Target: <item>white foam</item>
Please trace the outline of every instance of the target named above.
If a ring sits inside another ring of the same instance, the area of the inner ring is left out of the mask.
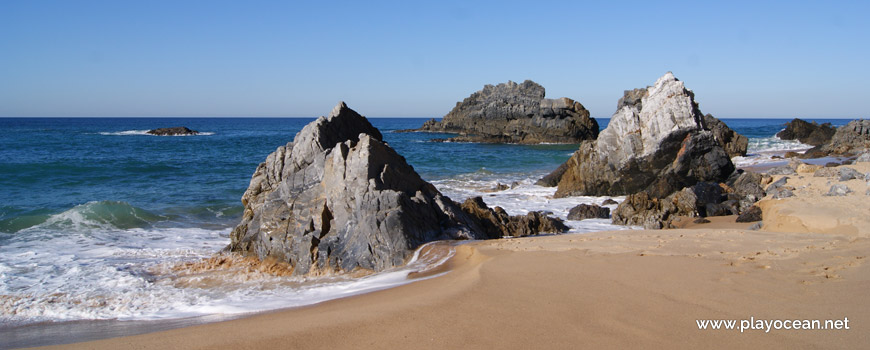
[[[99,132],[98,134],[102,135],[113,136],[129,136],[133,135],[144,136],[176,136],[180,137],[189,136],[205,136],[214,135],[214,132],[198,132],[198,134],[192,135],[155,135],[147,133],[150,130],[124,130],[126,131],[112,132]]]
[[[790,151],[797,152],[803,152],[813,147],[813,146],[801,143],[796,140],[782,140],[775,136],[763,138],[753,138],[749,139],[746,156],[740,156],[732,158],[732,162],[738,167],[742,167],[783,162],[781,158],[785,153]],[[780,158],[774,158],[775,155]]]
[[[445,261],[451,254],[416,254],[406,267],[392,270],[357,279],[334,277],[311,279],[252,273],[240,273],[216,276],[207,274],[188,276],[184,283],[180,283],[170,275],[153,274],[155,267],[195,261],[212,256],[229,243],[228,230],[211,230],[192,228],[132,229],[125,230],[86,226],[61,231],[32,228],[17,233],[0,246],[0,325],[28,324],[33,322],[105,319],[136,320],[162,319],[251,312],[306,305],[336,298],[378,290],[410,282],[408,274]],[[218,281],[209,285],[204,281]]]
[[[571,208],[581,204],[595,204],[615,210],[618,205],[602,205],[606,199],[611,198],[619,204],[626,198],[622,196],[612,197],[601,197],[581,196],[562,198],[554,198],[556,188],[538,186],[533,183],[545,174],[521,174],[495,175],[478,172],[459,176],[453,178],[433,181],[440,191],[454,200],[461,202],[468,198],[480,196],[489,207],[500,206],[510,215],[524,215],[531,211],[539,211],[550,212],[555,216],[564,220],[571,229],[568,233],[579,233],[609,230],[620,230],[636,228],[628,226],[613,225],[610,219],[590,219],[578,221],[566,219]],[[514,185],[513,188],[494,192],[490,191],[498,184]]]

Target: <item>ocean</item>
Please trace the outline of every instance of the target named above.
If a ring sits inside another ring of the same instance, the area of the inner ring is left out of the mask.
[[[241,269],[222,274],[209,274],[176,268],[213,256],[229,243],[229,233],[243,212],[240,199],[256,166],[272,151],[291,140],[311,118],[1,118],[0,123],[0,335],[0,347],[43,344],[36,329],[89,320],[111,320],[119,322],[165,322],[193,318],[212,319],[281,308],[299,306],[408,283],[409,272],[447,258],[443,255],[422,259],[411,266],[357,279],[336,277],[315,279],[281,276]],[[391,132],[420,126],[426,118],[372,118],[371,123],[382,131],[385,139],[426,179],[455,201],[481,195],[489,206],[503,206],[512,216],[541,209],[565,219],[569,208],[581,203],[601,204],[606,197],[551,198],[555,189],[535,186],[534,182],[567,160],[578,145],[507,145],[429,142],[433,138],[450,136],[441,134]],[[723,119],[731,128],[750,138],[749,156],[734,159],[738,167],[773,162],[772,156],[810,147],[794,141],[782,141],[774,136],[788,119]],[[574,233],[621,229],[604,219],[567,222]],[[148,129],[183,125],[203,133],[199,135],[166,137],[146,135]],[[816,119],[840,127],[850,119]],[[499,192],[489,191],[500,183],[513,187]],[[609,119],[597,118],[603,130]]]

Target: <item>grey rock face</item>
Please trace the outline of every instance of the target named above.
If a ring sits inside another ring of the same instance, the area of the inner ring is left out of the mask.
[[[180,126],[178,127],[162,128],[154,129],[147,131],[148,134],[160,136],[182,136],[195,135],[199,134],[199,132],[186,127]]]
[[[787,182],[789,178],[787,177],[783,177],[778,180],[770,184],[764,191],[769,193],[774,191],[779,188],[783,187]]]
[[[839,182],[848,181],[854,179],[865,180],[865,175],[859,172],[853,168],[847,167],[839,167]]]
[[[340,102],[328,117],[321,117],[304,127],[296,136],[293,142],[280,147],[258,166],[242,199],[245,209],[241,223],[232,231],[229,249],[264,259],[271,258],[290,264],[295,275],[317,275],[359,271],[377,271],[403,264],[415,248],[427,242],[442,239],[481,239],[501,237],[480,227],[489,220],[468,213],[421,178],[407,162],[382,140],[382,134],[364,118]],[[527,225],[520,234],[536,233],[549,229],[559,232],[553,219],[539,215],[536,223]],[[505,214],[496,214],[490,208],[481,208],[478,213],[489,213],[501,220],[515,220]]]
[[[845,196],[853,192],[850,188],[845,185],[841,184],[835,184],[830,187],[829,191],[824,195],[827,196]]]
[[[797,140],[802,143],[814,146],[819,146],[829,142],[837,130],[829,123],[819,124],[815,122],[810,123],[797,118],[786,124],[785,129],[775,135],[782,140]]]
[[[870,147],[870,120],[862,119],[864,120],[853,120],[846,125],[838,128],[830,142],[822,147],[822,151],[833,154],[844,154],[858,152],[862,152]]]
[[[429,120],[419,129],[402,131],[417,131],[455,133],[460,134],[449,141],[535,144],[544,142],[553,143],[576,143],[597,138],[599,126],[580,103],[568,98],[545,99],[545,88],[527,79],[521,84],[511,82],[495,85],[488,85],[457,104],[441,121]]]
[[[580,204],[570,209],[567,218],[570,220],[581,220],[593,218],[610,218],[610,209],[605,207],[601,207],[597,205]]]
[[[855,159],[856,164],[858,162],[870,162],[870,152],[865,152],[861,154]]]
[[[564,166],[546,178],[549,184],[558,176],[557,197],[581,195],[622,195],[645,191],[657,198],[662,198],[682,188],[704,181],[724,181],[735,169],[728,155],[714,133],[706,129],[703,116],[694,100],[694,94],[669,72],[648,88],[628,91],[618,104],[619,108],[606,128],[595,141],[585,141]]]

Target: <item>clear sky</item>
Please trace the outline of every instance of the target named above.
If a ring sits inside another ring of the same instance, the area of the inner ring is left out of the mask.
[[[368,117],[439,117],[482,85],[531,79],[546,87],[548,98],[567,96],[583,103],[595,117],[610,117],[624,90],[649,85],[669,70],[694,90],[702,111],[721,117],[867,118],[870,47],[870,1],[689,1],[617,1],[491,1],[302,2],[298,1],[68,1],[4,0],[0,2],[0,116],[316,116],[328,113],[339,99]]]

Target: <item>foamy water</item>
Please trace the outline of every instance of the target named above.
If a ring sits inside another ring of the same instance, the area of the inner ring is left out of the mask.
[[[227,315],[306,305],[409,283],[408,275],[443,263],[453,253],[437,252],[429,247],[424,257],[417,253],[407,266],[360,278],[335,277],[307,278],[288,276],[239,267],[242,263],[187,270],[173,267],[200,262],[213,256],[229,243],[229,229],[211,230],[200,228],[156,228],[148,226],[162,217],[121,202],[90,202],[51,216],[41,223],[18,232],[0,246],[0,324],[13,325],[47,321],[114,319],[121,320],[145,320],[192,317],[216,314]],[[581,204],[599,204],[608,197],[587,197],[553,198],[555,189],[533,185],[540,174],[495,175],[484,171],[435,182],[435,186],[458,202],[473,196],[483,196],[487,205],[503,207],[510,215],[522,215],[532,211],[546,211],[566,220],[569,208]],[[580,221],[565,220],[573,233],[625,229],[630,227],[611,225],[609,219],[591,219]],[[498,183],[513,183],[514,188],[496,192],[488,191]]]
[[[306,305],[409,283],[408,274],[423,271],[444,263],[453,254],[451,249],[423,247],[424,254],[416,253],[407,266],[355,279],[343,277],[304,278],[259,271],[251,268],[243,261],[225,267],[220,265],[196,269],[177,268],[205,261],[229,243],[228,230],[208,230],[196,228],[124,229],[108,227],[106,223],[87,221],[86,216],[65,212],[43,224],[21,231],[0,247],[0,324],[9,326],[48,321],[115,319],[120,320],[146,320],[190,317],[217,314],[227,315]],[[235,255],[228,255],[220,259],[245,260]],[[68,228],[59,230],[58,223]]]
[[[205,136],[214,135],[214,132],[199,132],[195,135],[157,135],[149,134],[147,129],[145,130],[129,130],[113,132],[99,132],[98,135],[113,136],[130,136],[134,135],[137,136],[180,136],[178,137],[185,136]]]

